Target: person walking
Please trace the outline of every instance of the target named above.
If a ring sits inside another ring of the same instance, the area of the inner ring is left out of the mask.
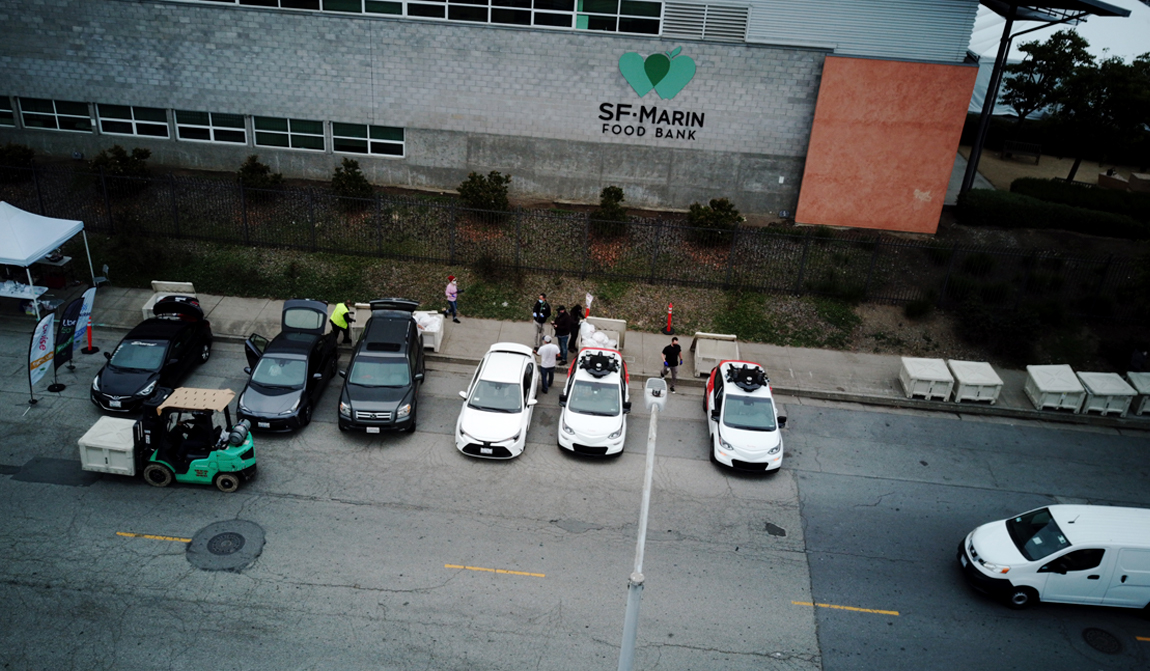
[[[557,318],[552,324],[561,355],[560,365],[567,366],[568,341],[572,333],[573,324],[573,320],[564,306],[560,305],[557,309]]]
[[[570,314],[573,322],[568,350],[572,353],[577,353],[578,349],[578,342],[580,322],[584,319],[582,306],[577,304],[572,309]]]
[[[349,332],[349,325],[354,319],[350,311],[352,304],[351,300],[345,300],[336,305],[330,318],[331,324],[335,333],[335,339],[338,345],[341,331],[344,344],[351,344],[351,340]]]
[[[548,393],[548,389],[553,383],[556,364],[560,351],[558,346],[553,343],[551,336],[547,335],[542,337],[543,344],[538,350],[540,361],[539,365],[542,379],[542,393]]]
[[[672,393],[675,393],[675,384],[677,381],[677,369],[683,363],[681,346],[679,346],[677,337],[672,337],[671,344],[664,348],[662,351],[664,362],[664,368],[662,372],[664,378],[669,371],[671,378],[669,388]]]
[[[543,329],[551,314],[551,308],[546,299],[546,293],[540,293],[538,299],[534,305],[532,315],[535,328],[534,348],[537,352],[543,342]]]
[[[458,289],[455,276],[449,276],[445,291],[445,295],[449,306],[444,315],[451,314],[454,323],[461,323],[458,317],[457,297],[460,290]]]

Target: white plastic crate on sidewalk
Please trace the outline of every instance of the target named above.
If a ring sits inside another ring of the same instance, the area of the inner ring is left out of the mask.
[[[416,321],[424,349],[431,348],[434,352],[439,353],[442,342],[445,328],[445,317],[442,313],[426,311],[414,311],[413,316]]]
[[[919,396],[929,399],[947,400],[951,393],[954,382],[954,377],[943,359],[901,357],[901,365],[899,378],[907,398]]]
[[[159,299],[167,296],[174,295],[189,296],[193,298],[198,298],[195,291],[193,283],[187,282],[161,281],[152,280],[151,283],[153,294],[141,308],[143,319],[146,320],[155,316],[152,311],[155,304]]]
[[[1004,383],[988,362],[953,360],[948,360],[947,365],[955,378],[954,402],[969,401],[988,402],[993,405],[998,399]]]
[[[1086,389],[1086,396],[1081,413],[1097,412],[1103,415],[1114,413],[1125,417],[1131,403],[1137,394],[1136,390],[1128,384],[1117,373],[1101,372],[1080,372],[1076,375]]]
[[[1133,411],[1135,415],[1142,415],[1146,413],[1150,413],[1150,372],[1127,372],[1126,377],[1130,384],[1136,391],[1139,395],[1135,400],[1133,404]]]
[[[1085,397],[1086,392],[1070,365],[1028,365],[1026,369],[1028,374],[1023,391],[1037,409],[1065,409],[1079,412]]]
[[[740,360],[739,347],[736,334],[720,334],[701,332],[695,332],[689,351],[694,352],[694,370],[696,378],[709,376],[713,368],[717,366],[722,360]]]

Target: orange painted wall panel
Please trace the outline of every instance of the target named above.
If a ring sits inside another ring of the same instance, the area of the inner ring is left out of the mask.
[[[935,233],[978,68],[969,66],[915,63],[827,56],[826,57],[795,220],[804,223],[926,233]]]

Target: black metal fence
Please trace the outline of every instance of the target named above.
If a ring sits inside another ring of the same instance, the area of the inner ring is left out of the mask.
[[[911,242],[882,235],[815,228],[799,233],[766,228],[700,229],[661,219],[632,219],[622,231],[591,220],[586,214],[554,210],[476,211],[449,200],[381,195],[368,199],[340,198],[323,189],[285,188],[272,191],[245,188],[234,178],[177,177],[127,178],[74,170],[35,168],[0,168],[0,198],[18,207],[48,216],[82,220],[90,232],[196,239],[224,243],[318,251],[491,268],[497,267],[634,281],[826,296],[900,304],[919,300],[948,308],[972,298],[1007,311],[1023,305],[1080,317],[1131,319],[1141,283],[1137,260],[1110,256],[1075,256],[1053,251],[954,246],[935,242]]]

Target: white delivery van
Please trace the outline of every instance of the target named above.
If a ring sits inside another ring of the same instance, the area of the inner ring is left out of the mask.
[[[1025,608],[1037,601],[1115,606],[1150,610],[1150,509],[1084,505],[1049,505],[1011,518],[982,525],[967,535],[958,548],[958,559],[967,578],[974,587],[989,594],[1003,598],[1014,609]]]

